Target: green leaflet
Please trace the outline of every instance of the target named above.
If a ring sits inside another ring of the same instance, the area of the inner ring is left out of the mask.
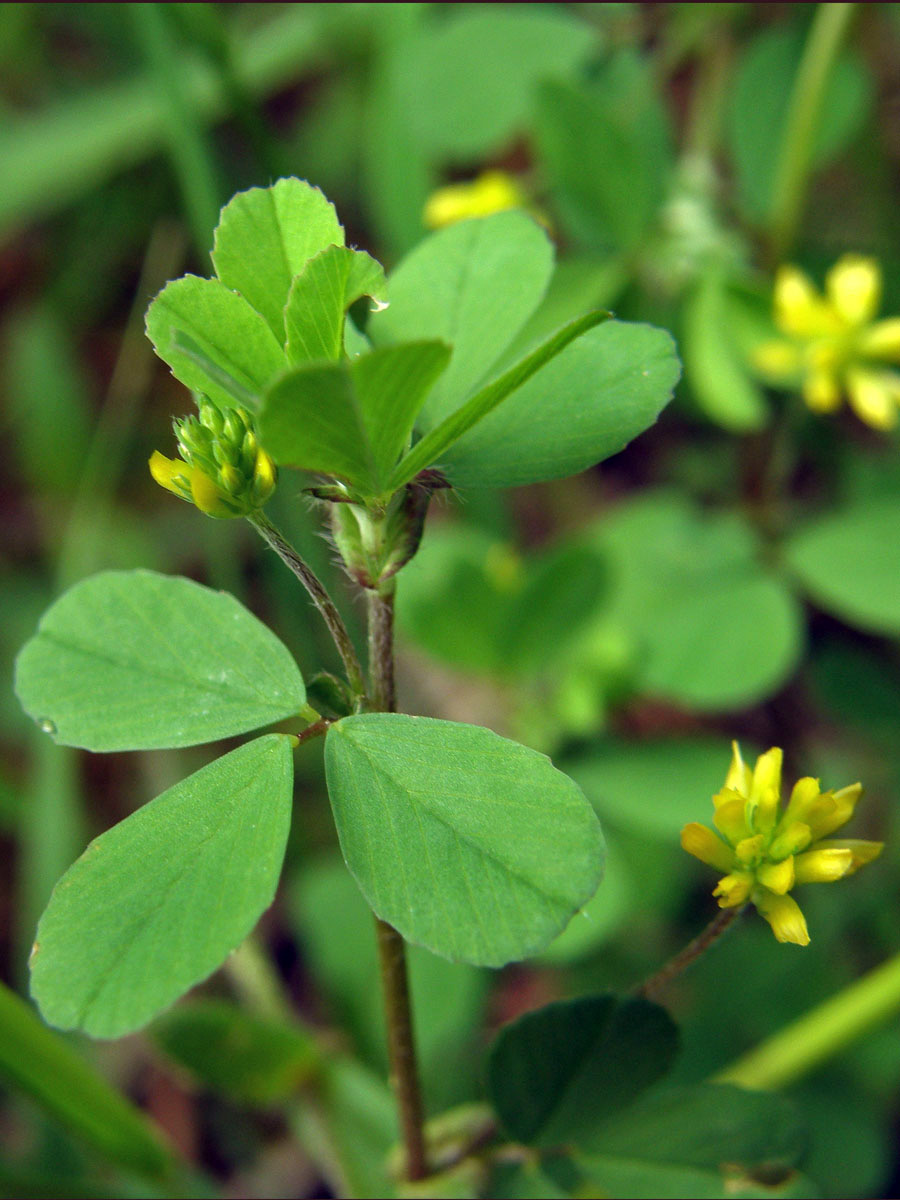
[[[451,349],[439,342],[419,342],[381,348],[347,362],[307,364],[293,369],[276,382],[266,395],[260,417],[260,439],[277,462],[337,476],[369,496],[379,496],[389,490],[391,473],[408,440],[416,417],[432,384],[445,368]]]
[[[77,584],[56,601],[41,618],[37,633],[22,649],[16,663],[16,691],[25,710],[55,741],[96,751],[177,747],[212,741],[273,723],[299,712],[305,702],[305,687],[295,662],[281,641],[229,594],[217,592],[186,579],[142,570],[101,573]]]
[[[39,925],[31,961],[31,991],[48,1023],[64,1029],[78,1028],[96,1037],[113,1038],[137,1030],[216,969],[246,936],[275,895],[288,833],[292,793],[291,737],[270,733],[218,759],[171,788],[93,841],[58,883]]]
[[[344,858],[373,910],[410,940],[446,957],[487,966],[499,966],[543,949],[594,892],[603,873],[604,845],[598,822],[578,788],[543,755],[477,726],[392,714],[365,714],[344,719],[329,728],[325,752],[328,787]]]
[[[501,1030],[491,1051],[488,1069],[488,1089],[502,1123],[515,1140],[534,1145],[582,1144],[604,1120],[615,1114],[669,1070],[679,1046],[676,1027],[663,1009],[644,999],[604,994],[551,1004],[529,1013]]]
[[[532,219],[519,212],[504,212],[484,219],[461,222],[427,238],[406,257],[389,277],[389,308],[371,315],[366,330],[375,346],[418,339],[438,339],[453,345],[453,356],[449,368],[429,398],[419,422],[423,430],[430,430],[458,407],[486,377],[488,371],[540,303],[553,270],[553,249],[546,234]]]
[[[325,359],[337,360],[343,349],[343,333],[346,310],[360,297],[369,296],[379,301],[384,301],[386,283],[383,267],[366,253],[335,245],[327,248],[308,261],[292,282],[284,314],[287,358],[293,364]]]
[[[158,355],[169,365],[174,375],[189,388],[204,393],[223,407],[233,407],[236,398],[226,382],[229,376],[247,393],[251,404],[274,375],[284,370],[287,364],[281,346],[261,316],[246,300],[217,280],[188,275],[168,284],[152,303],[147,314],[146,329]],[[226,381],[215,371],[205,369],[202,359],[186,351],[194,347],[225,375]]]
[[[284,345],[284,309],[294,276],[298,275],[309,260],[329,246],[344,244],[344,232],[333,207],[318,189],[296,178],[284,178],[267,188],[253,188],[238,194],[224,207],[216,230],[212,257],[217,276],[226,287],[240,293],[251,306],[264,317],[279,345]]]

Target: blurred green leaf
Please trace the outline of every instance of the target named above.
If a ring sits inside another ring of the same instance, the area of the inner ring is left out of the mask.
[[[5,1084],[31,1097],[55,1120],[99,1152],[109,1162],[151,1178],[164,1179],[170,1176],[175,1165],[173,1153],[155,1127],[123,1096],[110,1087],[65,1040],[48,1029],[25,1003],[0,982],[0,1076]]]
[[[82,474],[90,439],[90,409],[84,372],[66,326],[50,306],[42,303],[13,316],[6,328],[5,372],[14,437],[23,469],[29,484],[40,492],[58,492],[69,496]]]
[[[797,663],[802,648],[803,628],[801,607],[783,581],[763,563],[755,534],[738,515],[729,513],[700,514],[678,493],[658,492],[624,503],[596,528],[597,544],[609,554],[612,583],[611,615],[636,642],[641,656],[636,682],[647,691],[698,710],[731,710],[758,701],[781,687]]]
[[[580,472],[621,450],[631,440],[651,425],[668,402],[681,370],[670,335],[659,328],[610,320],[580,335],[453,445],[439,463],[453,483],[460,487],[508,487],[565,477]]]
[[[237,194],[223,209],[216,231],[212,257],[218,279],[228,288],[239,293],[249,305],[264,317],[278,345],[283,346],[285,338],[284,312],[294,277],[301,272],[309,260],[331,245],[344,246],[344,233],[333,206],[318,189],[296,178],[284,178],[267,188],[254,188]]]
[[[900,498],[885,498],[845,508],[825,515],[794,536],[785,547],[785,560],[815,603],[854,626],[873,632],[900,635],[900,549],[895,534],[900,516]]]
[[[664,1010],[646,1000],[606,994],[553,1003],[526,1015],[502,1029],[492,1048],[488,1068],[488,1088],[500,1120],[513,1139],[533,1145],[590,1144],[599,1127],[668,1071],[678,1049],[677,1029]]]
[[[338,477],[370,497],[394,491],[391,472],[407,443],[415,420],[428,393],[450,359],[450,347],[434,340],[383,347],[344,363],[311,363],[289,370],[267,391],[260,417],[261,440],[277,462]]]
[[[287,1099],[318,1070],[319,1051],[309,1032],[297,1025],[258,1016],[225,1001],[210,1000],[180,1005],[154,1023],[149,1034],[166,1054],[204,1085],[241,1103],[267,1105]]]
[[[586,755],[566,764],[566,769],[579,784],[603,820],[676,845],[681,828],[690,821],[706,819],[712,796],[722,787],[730,760],[730,752],[726,738],[667,738],[663,740],[619,741],[609,740],[597,743]]]
[[[517,134],[524,133],[536,85],[543,80],[570,76],[596,45],[597,33],[574,12],[552,8],[483,5],[452,9],[431,21],[411,44],[403,60],[400,88],[405,99],[413,132],[430,157],[474,161],[502,149]]]
[[[236,401],[233,389],[214,371],[205,370],[202,359],[184,352],[184,346],[193,344],[246,393],[241,399],[252,406],[270,380],[287,366],[285,355],[260,314],[242,297],[217,280],[188,275],[168,284],[152,303],[147,314],[147,334],[159,355],[170,367],[174,375],[188,388],[205,394],[222,407],[233,407]],[[180,345],[177,338],[184,335],[190,340]]]
[[[40,922],[31,962],[32,992],[47,1022],[63,1029],[78,1028],[96,1037],[115,1038],[140,1028],[190,988],[213,972],[247,935],[273,899],[281,869],[290,820],[292,793],[292,739],[278,733],[259,738],[221,757],[168,790],[92,842],[59,883]]]
[[[664,1198],[697,1197],[711,1198],[784,1196],[789,1197],[813,1196],[821,1193],[807,1190],[810,1182],[792,1178],[792,1170],[805,1148],[806,1138],[793,1104],[783,1098],[726,1086],[700,1085],[651,1092],[583,1138],[582,1148],[588,1152],[575,1159],[588,1176],[591,1188],[633,1200],[651,1195]]]
[[[777,161],[776,149],[782,141],[785,117],[804,43],[804,29],[775,27],[762,29],[745,47],[737,70],[727,116],[727,137],[736,172],[737,196],[745,215],[754,223],[763,223],[770,214]],[[859,132],[872,102],[872,84],[866,66],[852,50],[844,50],[836,60],[825,90],[819,121],[813,134],[812,165],[822,166],[842,152]]]
[[[287,358],[293,364],[320,359],[338,360],[343,347],[343,329],[346,310],[360,297],[368,296],[383,302],[386,284],[383,267],[366,253],[335,245],[328,247],[309,260],[292,282],[284,314]]]
[[[58,742],[98,751],[165,748],[197,744],[245,732],[298,713],[305,703],[305,690],[298,668],[285,646],[233,597],[188,580],[145,571],[100,573],[72,587],[51,606],[17,659],[16,691],[26,712]]]
[[[505,212],[483,219],[461,222],[424,239],[390,275],[388,286],[389,308],[370,317],[366,331],[375,345],[426,338],[443,340],[454,348],[450,366],[431,395],[418,423],[424,431],[432,429],[457,408],[484,379],[496,360],[540,302],[553,271],[553,249],[545,232],[530,218],[519,212]]]
[[[719,271],[712,269],[705,273],[684,299],[682,350],[687,378],[694,398],[704,413],[730,432],[744,433],[760,429],[767,423],[769,412],[763,392],[750,375],[746,359],[734,339],[732,313],[733,303],[725,280]]]
[[[642,242],[664,198],[673,155],[666,114],[658,95],[652,64],[629,49],[619,51],[602,66],[588,84],[545,83],[540,90],[535,126],[539,162],[550,184],[554,203],[565,228],[579,243],[601,249],[636,250]]]
[[[393,714],[367,714],[347,718],[330,727],[326,741],[326,776],[344,858],[374,911],[409,939],[443,956],[480,965],[499,966],[543,949],[593,893],[601,879],[604,851],[599,824],[577,787],[553,767],[548,758],[480,727]]]

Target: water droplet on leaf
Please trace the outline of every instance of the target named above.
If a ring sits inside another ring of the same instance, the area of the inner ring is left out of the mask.
[[[40,729],[44,732],[53,735],[57,733],[57,726],[50,718],[39,718],[37,722]]]

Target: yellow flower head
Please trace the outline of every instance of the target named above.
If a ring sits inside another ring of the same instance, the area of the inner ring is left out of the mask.
[[[172,422],[181,458],[169,459],[157,451],[150,457],[149,466],[154,479],[172,493],[193,504],[209,516],[220,518],[245,516],[261,508],[275,488],[276,469],[269,455],[259,446],[250,414],[246,410],[239,408],[222,412],[206,398],[199,404],[199,415]]]
[[[428,228],[437,229],[464,220],[486,216],[511,209],[528,209],[528,199],[515,178],[501,171],[491,170],[482,173],[473,181],[449,185],[436,190],[428,199],[423,214],[424,223]]]
[[[749,900],[768,921],[778,941],[807,945],[810,941],[803,913],[789,893],[797,883],[831,882],[853,873],[880,854],[884,843],[851,839],[832,839],[828,836],[850,820],[862,790],[858,783],[839,790],[822,792],[817,779],[803,778],[795,784],[787,804],[782,809],[781,794],[782,750],[774,747],[759,757],[753,771],[743,762],[738,745],[734,741],[732,761],[723,789],[713,797],[715,832],[700,823],[690,823],[682,830],[681,843],[686,851],[724,874],[713,891],[720,907],[739,907]]]
[[[844,395],[857,415],[872,427],[885,430],[896,426],[900,401],[900,373],[887,365],[900,362],[900,317],[874,321],[881,297],[881,271],[876,259],[846,254],[827,273],[824,294],[819,293],[807,276],[795,266],[782,266],[776,274],[774,297],[774,321],[785,338],[761,344],[753,354],[754,365],[772,384],[786,386],[800,385],[806,405],[818,412],[835,411]]]

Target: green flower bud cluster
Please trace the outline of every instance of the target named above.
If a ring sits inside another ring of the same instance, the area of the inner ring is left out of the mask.
[[[204,512],[213,517],[245,517],[263,506],[275,488],[276,469],[269,455],[260,447],[251,416],[245,409],[238,408],[222,411],[205,397],[199,404],[198,415],[174,420],[173,425],[180,459],[171,460],[156,451],[150,460],[150,470],[157,482],[181,498],[193,503]]]

